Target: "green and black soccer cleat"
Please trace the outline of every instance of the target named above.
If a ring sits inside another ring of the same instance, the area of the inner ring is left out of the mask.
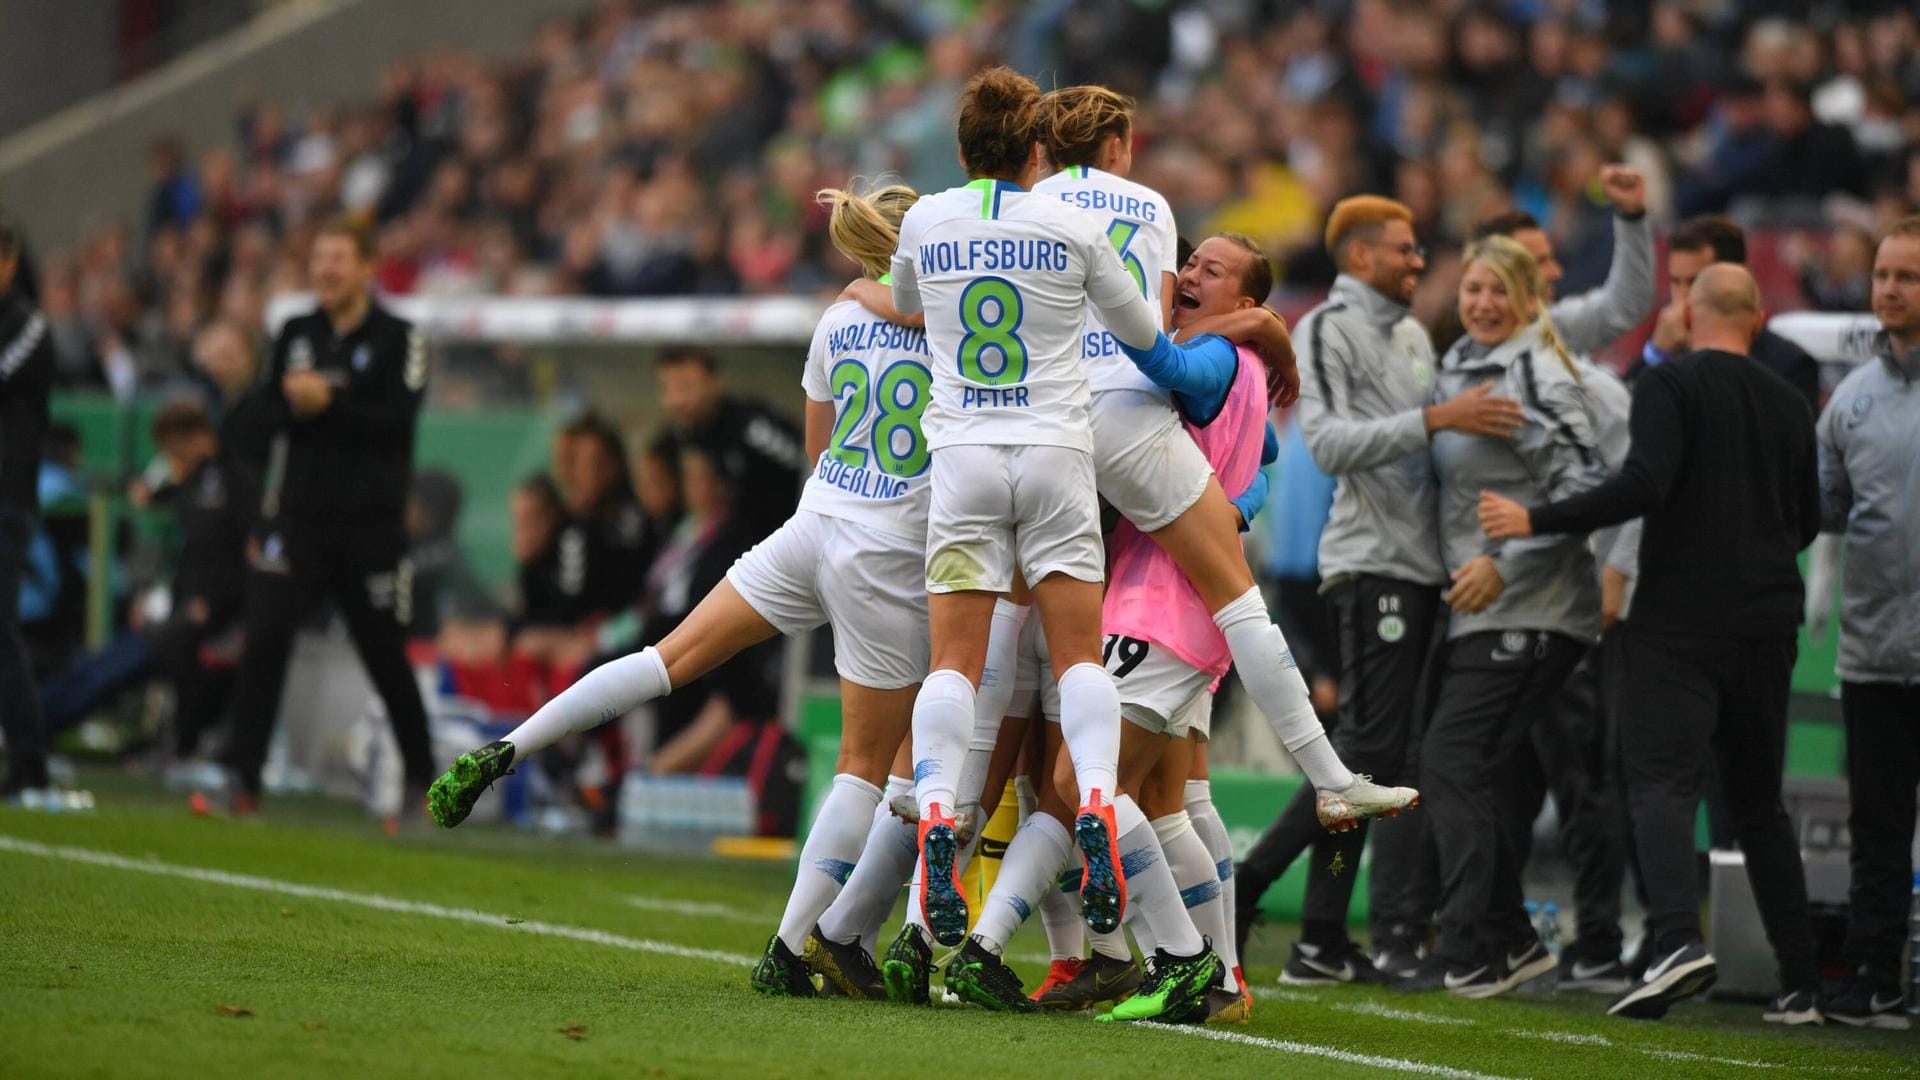
[[[482,794],[495,782],[510,773],[515,753],[514,745],[505,741],[496,741],[484,747],[462,755],[429,787],[427,799],[429,810],[436,823],[443,828],[452,828],[465,820]]]
[[[770,939],[763,955],[751,971],[750,982],[754,989],[770,996],[799,997],[816,997],[818,993],[807,965],[801,958],[795,956],[776,933]]]
[[[904,1004],[930,1004],[931,949],[916,926],[908,923],[888,948],[880,966],[888,1000]]]
[[[1021,981],[999,956],[984,946],[977,936],[970,936],[945,971],[946,986],[964,1000],[991,1010],[1006,1012],[1039,1012],[1039,1006],[1027,997]]]
[[[1157,951],[1148,966],[1148,974],[1138,991],[1098,1021],[1153,1020],[1169,1023],[1203,1022],[1206,1018],[1209,991],[1224,984],[1224,966],[1217,954],[1209,947],[1192,957],[1176,957],[1162,949]]]

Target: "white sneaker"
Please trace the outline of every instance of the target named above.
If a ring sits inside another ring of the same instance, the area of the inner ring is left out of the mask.
[[[1402,811],[1417,806],[1420,798],[1417,790],[1405,787],[1385,787],[1372,783],[1370,775],[1355,775],[1354,782],[1341,790],[1320,792],[1316,800],[1317,817],[1322,826],[1333,832],[1347,831],[1357,827],[1361,821],[1374,818],[1396,816]]]

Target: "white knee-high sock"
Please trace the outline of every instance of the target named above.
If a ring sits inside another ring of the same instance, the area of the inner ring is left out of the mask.
[[[973,932],[974,936],[996,954],[1000,952],[1036,906],[1042,905],[1046,891],[1057,890],[1057,879],[1073,851],[1066,828],[1049,815],[1038,814],[1029,818],[1009,844],[994,884]]]
[[[913,709],[912,738],[917,800],[922,821],[927,821],[931,806],[937,803],[944,815],[951,815],[956,808],[956,796],[974,717],[974,688],[965,676],[949,668],[931,672],[923,682]]]
[[[1030,608],[1001,598],[996,601],[981,684],[975,692],[973,724],[956,794],[958,808],[985,809],[988,817],[997,806],[1000,793],[983,791],[999,732],[1012,698],[1019,656],[1019,641]]]
[[[1128,945],[1124,926],[1107,933],[1097,933],[1085,927],[1084,918],[1076,894],[1071,897],[1074,917],[1081,920],[1081,928],[1087,937],[1090,952],[1116,959],[1132,959],[1132,948]],[[1151,936],[1149,935],[1146,955],[1151,955]],[[1130,902],[1128,909],[1129,914],[1134,910]]]
[[[1216,876],[1220,884],[1223,919],[1227,932],[1215,940],[1214,944],[1230,974],[1241,962],[1237,954],[1237,925],[1235,918],[1233,875],[1234,862],[1230,837],[1211,799],[1210,784],[1207,780],[1188,780],[1185,785],[1185,807],[1194,831],[1206,848],[1215,866]]]
[[[1153,934],[1147,919],[1140,914],[1141,909],[1130,903],[1123,918],[1122,927],[1113,932],[1121,937],[1120,946],[1122,950],[1126,949],[1124,934],[1131,933],[1135,944],[1143,957],[1153,957],[1157,947],[1157,940]]]
[[[1069,668],[1059,680],[1062,735],[1076,770],[1082,806],[1087,804],[1093,791],[1099,791],[1107,801],[1114,802],[1121,735],[1120,702],[1117,688],[1105,670],[1093,663],[1081,663]]]
[[[807,935],[850,878],[870,830],[874,812],[881,800],[881,789],[852,774],[838,774],[823,800],[801,852],[798,873],[779,927],[779,937],[796,956],[801,954]]]
[[[1122,794],[1114,800],[1116,823],[1119,834],[1119,849],[1127,886],[1129,909],[1136,906],[1157,947],[1177,956],[1191,956],[1202,952],[1204,944],[1186,909],[1166,858],[1153,829],[1130,796]]]
[[[1048,941],[1051,959],[1062,960],[1083,956],[1085,926],[1077,895],[1081,867],[1070,858],[1045,893],[1040,906],[1041,919]]]
[[[835,942],[848,943],[858,940],[869,953],[874,953],[880,932],[911,873],[917,854],[916,827],[892,815],[888,804],[892,798],[912,791],[911,779],[890,775],[884,795],[873,813],[865,841],[853,871],[839,894],[818,920],[822,933]]]
[[[656,649],[650,646],[640,652],[617,658],[587,673],[510,732],[505,739],[514,746],[516,759],[523,759],[573,733],[584,732],[616,718],[646,702],[666,695],[671,689],[666,666]]]
[[[1019,816],[1023,822],[1035,813],[1037,808],[1037,795],[1028,776],[1021,775],[1013,778],[1013,785],[1015,790]]]
[[[1251,589],[1213,614],[1213,618],[1227,640],[1240,680],[1290,753],[1326,736],[1311,705],[1308,690],[1279,628],[1271,620],[1257,587]],[[1314,755],[1312,768],[1296,754],[1296,758],[1317,790],[1339,790],[1352,783],[1352,775],[1329,749],[1326,755]]]
[[[1231,938],[1232,928],[1225,920],[1221,887],[1213,861],[1193,826],[1185,809],[1153,820],[1152,828],[1164,851],[1182,900],[1195,927],[1226,961],[1227,953],[1221,951],[1221,943]],[[1238,984],[1228,973],[1226,989],[1235,990]]]

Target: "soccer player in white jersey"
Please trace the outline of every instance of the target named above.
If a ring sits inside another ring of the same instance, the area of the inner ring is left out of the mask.
[[[935,939],[951,946],[966,937],[967,909],[956,878],[958,848],[953,814],[997,597],[1011,589],[1017,567],[1031,589],[1048,641],[1061,700],[1063,735],[1075,765],[1081,803],[1074,834],[1086,867],[1081,896],[1089,925],[1103,931],[1118,925],[1126,906],[1114,795],[1120,730],[1118,695],[1101,662],[1100,607],[1104,571],[1088,414],[1089,391],[1080,361],[1080,335],[1089,301],[1118,339],[1144,348],[1158,339],[1159,319],[1093,219],[1059,201],[1027,191],[1039,169],[1039,91],[1031,81],[1004,67],[976,74],[961,94],[958,135],[969,184],[924,197],[906,217],[892,266],[895,307],[903,313],[924,312],[935,381],[923,424],[933,456],[926,567],[933,663],[914,707],[913,738],[921,855],[912,907]],[[890,948],[882,968],[892,995],[910,999],[924,982],[931,951],[922,926],[910,924]]]
[[[572,733],[589,730],[710,671],[743,649],[780,633],[799,633],[832,622],[844,724],[836,771],[800,855],[798,875],[779,926],[750,977],[755,989],[774,995],[813,996],[815,972],[852,996],[877,997],[883,993],[876,967],[862,948],[829,942],[815,927],[860,857],[896,749],[902,745],[929,656],[925,563],[930,451],[920,423],[930,399],[932,362],[921,330],[883,320],[844,295],[818,323],[804,370],[808,451],[815,464],[794,517],[734,563],[726,578],[659,644],[595,668],[501,740],[462,756],[429,790],[430,812],[446,828],[464,821],[480,794],[514,762]],[[900,221],[918,196],[909,188],[893,184],[865,194],[830,190],[820,196],[832,208],[828,232],[837,247],[874,277],[885,277]]]
[[[1320,820],[1329,827],[1346,827],[1357,820],[1404,810],[1418,799],[1413,789],[1381,787],[1346,770],[1328,741],[1281,632],[1271,620],[1241,548],[1236,512],[1203,455],[1184,431],[1166,390],[1154,385],[1122,352],[1121,343],[1090,319],[1081,343],[1092,393],[1093,452],[1099,494],[1166,551],[1194,585],[1225,638],[1243,684],[1318,792]],[[1180,301],[1172,287],[1176,241],[1171,210],[1158,192],[1124,178],[1131,167],[1132,101],[1100,86],[1080,86],[1054,91],[1044,102],[1042,129],[1049,157],[1059,170],[1034,188],[1094,216],[1149,303],[1166,314]],[[1018,613],[995,621],[990,656],[1012,655],[1007,633],[1019,631]],[[1297,391],[1297,377],[1289,365],[1275,370],[1283,402]],[[1004,701],[1010,687],[994,702],[983,703],[983,714]]]

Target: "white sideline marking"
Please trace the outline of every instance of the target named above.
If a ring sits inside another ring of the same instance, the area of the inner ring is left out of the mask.
[[[625,903],[638,909],[664,912],[684,916],[721,918],[736,921],[758,923],[778,920],[778,914],[770,915],[749,912],[720,903],[684,900],[637,895],[623,898]]]
[[[41,844],[0,834],[0,850],[304,898],[337,902],[385,911],[428,916],[544,936],[552,936],[643,952],[743,965],[756,963],[755,957],[624,936],[600,930],[544,922],[539,920],[508,921],[516,917],[381,896],[308,885],[255,876],[132,858],[81,848]]]
[[[1316,1002],[1320,1000],[1316,995],[1304,992],[1265,986],[1252,986],[1252,991],[1256,998],[1260,998],[1293,1002]]]
[[[1156,1030],[1242,1044],[1382,1069],[1463,1080],[1499,1080],[1492,1075],[1404,1059],[1379,1056],[1286,1040],[1275,1039],[1204,1027],[1149,1025]]]
[[[1608,1047],[1614,1046],[1611,1041],[1602,1036],[1546,1030],[1537,1030],[1517,1029],[1510,1032],[1515,1036],[1569,1044]]]
[[[1328,1006],[1336,1011],[1373,1016],[1400,1021],[1442,1025],[1473,1025],[1476,1021],[1466,1018],[1438,1015],[1393,1008],[1369,1002],[1354,1003],[1339,1003]]]

